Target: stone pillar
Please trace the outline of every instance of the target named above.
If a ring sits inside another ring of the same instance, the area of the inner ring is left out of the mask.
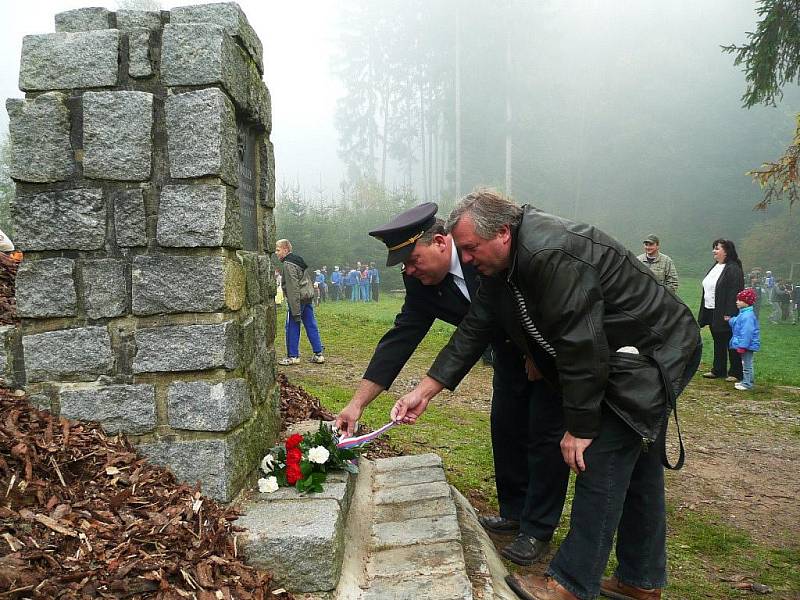
[[[34,404],[70,418],[98,420],[109,433],[125,432],[153,461],[169,466],[182,481],[200,481],[205,495],[229,501],[256,471],[258,460],[276,439],[279,423],[274,342],[276,324],[274,271],[270,256],[274,245],[274,160],[269,136],[271,129],[270,95],[263,82],[262,45],[240,8],[233,3],[178,7],[167,13],[86,8],[56,14],[56,32],[24,37],[19,84],[25,99],[9,99],[11,174],[17,185],[13,213],[17,246],[26,253],[17,278],[17,298],[27,390]]]

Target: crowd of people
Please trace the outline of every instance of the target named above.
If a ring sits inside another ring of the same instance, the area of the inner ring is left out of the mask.
[[[333,266],[333,270],[329,275],[327,264],[313,271],[312,282],[314,293],[313,302],[315,306],[327,301],[374,302],[379,301],[381,280],[380,273],[374,262],[362,263],[358,260],[354,266],[346,265],[341,268],[337,265]],[[279,268],[275,274],[279,282],[282,275]],[[278,304],[282,302],[282,295],[277,300]]]

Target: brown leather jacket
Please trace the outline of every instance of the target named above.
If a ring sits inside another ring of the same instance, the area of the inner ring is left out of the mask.
[[[468,313],[427,374],[449,389],[454,389],[476,361],[497,327],[503,327],[519,348],[528,348],[546,379],[562,391],[566,427],[575,437],[592,438],[599,436],[601,409],[609,373],[609,359],[622,346],[632,346],[660,363],[677,396],[687,382],[686,370],[701,344],[699,328],[689,308],[670,290],[654,278],[652,272],[618,242],[592,226],[573,222],[525,205],[521,224],[512,230],[511,269],[499,276],[481,278],[481,285]],[[544,352],[522,328],[510,283],[514,283],[524,297],[528,312],[536,327],[556,353],[555,360],[536,360]]]

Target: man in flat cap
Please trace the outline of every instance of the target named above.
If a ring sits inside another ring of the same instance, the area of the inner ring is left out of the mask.
[[[678,288],[678,277],[676,269],[672,260],[669,256],[660,252],[660,241],[658,236],[651,234],[643,240],[644,253],[639,255],[637,258],[651,269],[658,282],[664,285],[676,293]]]
[[[502,333],[491,340],[495,355],[491,417],[491,430],[500,516],[484,516],[479,519],[486,530],[499,534],[517,534],[513,542],[500,551],[504,556],[517,564],[530,565],[545,555],[562,512],[569,472],[562,459],[558,444],[564,432],[563,418],[550,386],[543,381],[529,381],[522,353]],[[478,288],[477,272],[473,267],[462,262],[450,235],[445,233],[442,220],[436,218],[437,204],[425,203],[402,213],[388,223],[369,232],[388,247],[387,267],[403,263],[403,276],[406,293],[405,302],[392,327],[381,339],[353,398],[336,418],[335,426],[351,435],[365,407],[384,390],[388,389],[437,318],[457,326],[466,314]]]

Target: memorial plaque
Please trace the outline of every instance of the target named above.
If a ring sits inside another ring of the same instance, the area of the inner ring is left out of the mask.
[[[242,242],[244,250],[258,251],[258,230],[257,221],[255,163],[256,135],[253,128],[242,122],[238,122],[238,186],[237,193],[240,205],[242,228]]]

